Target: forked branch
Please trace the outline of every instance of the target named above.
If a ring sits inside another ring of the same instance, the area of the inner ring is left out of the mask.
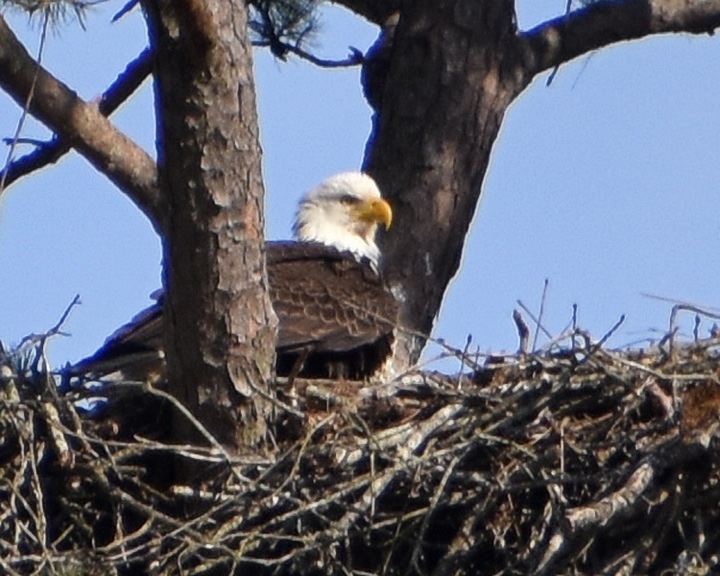
[[[0,16],[0,86],[22,107],[33,89],[34,95],[29,106],[29,112],[62,138],[66,140],[123,191],[148,217],[159,232],[162,226],[162,202],[158,181],[158,173],[155,161],[141,148],[116,128],[103,116],[98,107],[79,98],[76,93],[37,64]]]
[[[522,34],[524,70],[530,78],[543,71],[554,67],[594,50],[619,42],[637,39],[654,34],[671,33],[713,34],[720,25],[720,0],[691,0],[680,2],[673,0],[626,0],[621,2],[608,0],[595,3],[584,9],[550,20]]]
[[[151,74],[152,66],[152,52],[146,48],[139,56],[128,65],[122,74],[103,92],[98,105],[100,112],[105,116],[109,116],[138,89],[145,79]],[[68,140],[56,134],[50,141],[38,143],[35,150],[11,162],[5,170],[5,188],[22,178],[48,165],[56,162],[71,150],[72,146]],[[4,173],[0,171],[0,180]]]

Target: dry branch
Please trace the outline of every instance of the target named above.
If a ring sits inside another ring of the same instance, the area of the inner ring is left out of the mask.
[[[158,231],[163,223],[161,194],[158,185],[158,176],[155,162],[148,154],[112,125],[101,113],[97,106],[82,100],[69,88],[36,63],[0,16],[0,86],[21,106],[25,105],[29,94],[34,93],[28,108],[31,114],[68,142],[94,166],[120,188],[149,218]]]
[[[676,573],[712,569],[720,549],[720,492],[718,338],[675,346],[670,354],[665,350],[614,352],[596,346],[587,335],[577,334],[566,340],[579,346],[504,357],[463,376],[462,389],[456,378],[415,371],[388,385],[294,381],[292,390],[280,391],[274,448],[264,457],[228,455],[214,443],[177,446],[166,443],[166,425],[177,406],[170,398],[139,385],[108,384],[102,391],[77,388],[61,396],[5,367],[2,382],[13,379],[17,393],[0,400],[0,552],[2,570],[10,574],[44,570],[53,575],[81,565],[89,573],[105,573],[272,574],[475,574]],[[205,462],[193,485],[173,485],[171,467],[182,461]],[[78,400],[101,394],[109,404],[92,415],[78,414]]]
[[[125,70],[102,95],[98,104],[99,112],[105,116],[109,116],[138,89],[145,79],[150,75],[152,68],[152,55],[149,49],[145,49],[140,55],[127,66]],[[36,143],[37,148],[33,151],[18,159],[11,162],[4,172],[0,171],[0,178],[4,178],[6,188],[18,180],[48,165],[56,162],[72,149],[69,141],[61,135],[56,135],[50,141]]]

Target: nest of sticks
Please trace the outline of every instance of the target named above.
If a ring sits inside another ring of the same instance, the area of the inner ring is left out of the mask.
[[[177,416],[191,418],[166,392],[133,383],[115,384],[93,392],[108,402],[100,414],[84,414],[74,392],[62,392],[43,370],[18,366],[15,355],[4,353],[0,407],[0,571],[5,574],[107,575],[134,574],[704,574],[717,569],[720,547],[720,453],[718,449],[720,390],[717,337],[638,351],[611,351],[576,332],[562,345],[538,353],[491,357],[456,377],[417,370],[385,385],[296,381],[291,389],[278,390],[288,410],[276,410],[274,441],[262,455],[231,455],[210,438],[200,445],[173,445],[166,442],[167,423]],[[200,471],[198,483],[176,484],[168,471],[181,464]]]

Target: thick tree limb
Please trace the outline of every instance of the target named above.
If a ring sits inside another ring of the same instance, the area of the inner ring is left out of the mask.
[[[82,100],[67,86],[55,78],[50,73],[35,62],[7,25],[4,19],[0,16],[0,86],[17,102],[23,107],[30,92],[34,89],[34,96],[30,103],[29,112],[75,148],[112,181],[146,214],[159,232],[162,226],[162,204],[155,161],[143,150],[115,127],[103,116],[98,107]]]
[[[585,9],[546,22],[522,35],[525,41],[523,58],[526,73],[531,77],[545,70],[561,64],[591,51],[614,43],[641,38],[652,34],[685,32],[696,34],[712,34],[720,25],[720,0],[628,0],[620,2],[610,0],[594,4]]]
[[[109,116],[138,89],[143,82],[152,72],[152,55],[149,47],[127,66],[124,72],[104,91],[99,102],[99,112],[105,116]],[[5,170],[5,188],[18,180],[48,165],[56,162],[71,150],[71,145],[66,139],[56,135],[51,140],[39,144],[37,148],[31,152],[10,163]],[[3,176],[3,171],[0,171],[0,180]]]
[[[363,166],[376,180],[393,207],[396,215],[392,231],[383,238],[383,261],[387,280],[401,302],[400,323],[403,329],[396,339],[393,368],[399,373],[416,363],[431,330],[448,284],[459,268],[463,243],[481,192],[481,185],[505,110],[524,86],[500,68],[517,38],[513,0],[482,2],[475,0],[417,0],[405,4],[390,40],[381,39],[375,58],[376,69],[365,69],[365,89],[377,111]]]
[[[271,410],[269,383],[275,354],[276,321],[268,295],[264,248],[264,193],[252,58],[245,0],[214,2],[203,0],[142,0],[155,60],[154,78],[158,124],[158,151],[162,185],[167,194],[169,216],[164,245],[163,276],[168,296],[164,308],[164,341],[168,364],[168,389],[226,446],[236,450],[259,445],[265,438],[266,420]],[[184,419],[173,419],[173,435],[181,442],[197,433]]]

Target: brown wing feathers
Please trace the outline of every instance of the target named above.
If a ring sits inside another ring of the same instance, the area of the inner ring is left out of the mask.
[[[280,351],[311,344],[319,351],[346,351],[371,342],[393,329],[397,315],[397,306],[394,299],[385,288],[379,277],[368,264],[359,262],[334,250],[323,247],[318,251],[313,244],[291,243],[271,243],[268,248],[268,271],[272,302],[280,323],[277,346]]]
[[[305,358],[299,375],[307,377],[342,377],[361,379],[372,375],[383,363],[390,353],[398,310],[397,302],[367,261],[359,262],[350,255],[320,244],[301,242],[268,242],[266,255],[271,299],[279,321],[276,372],[281,376],[289,374],[300,357]],[[142,379],[138,372],[147,371],[148,375],[162,373],[162,303],[158,304],[144,311],[110,337],[97,353],[73,366],[73,374],[90,374],[96,378],[119,370],[125,378]]]
[[[368,262],[359,262],[349,255],[324,246],[310,243],[279,242],[268,244],[268,272],[272,303],[279,320],[277,372],[281,376],[290,372],[295,358],[309,352],[300,375],[308,377],[333,377],[364,378],[377,371],[390,353],[398,310],[396,301]]]

